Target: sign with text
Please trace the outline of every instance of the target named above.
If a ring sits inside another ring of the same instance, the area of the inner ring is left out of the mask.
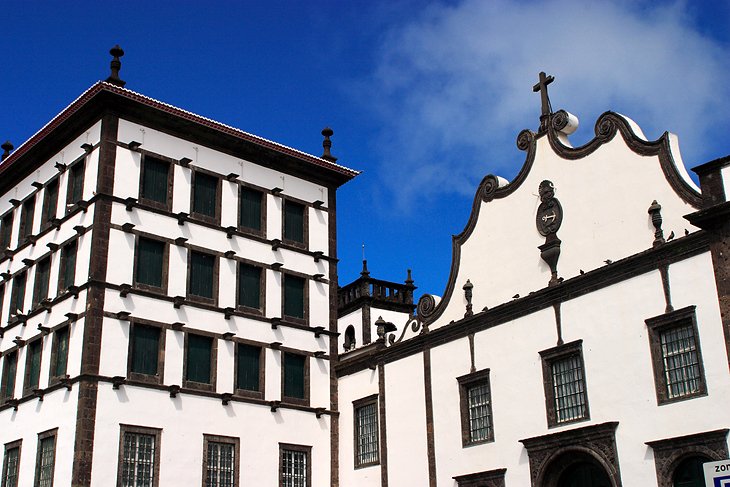
[[[705,463],[703,465],[706,487],[730,487],[730,459]]]

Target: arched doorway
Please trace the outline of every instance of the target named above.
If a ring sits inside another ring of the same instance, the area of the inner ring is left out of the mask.
[[[593,453],[583,448],[569,449],[554,457],[547,465],[543,476],[536,483],[537,487],[617,487],[621,483],[617,483],[601,459]]]
[[[692,456],[681,461],[675,470],[673,476],[673,487],[704,487],[705,483],[704,478],[704,474],[702,464],[709,461],[709,458],[702,456]]]
[[[612,485],[608,475],[602,467],[595,462],[585,461],[579,461],[567,467],[561,474],[557,483],[557,487],[611,487]]]

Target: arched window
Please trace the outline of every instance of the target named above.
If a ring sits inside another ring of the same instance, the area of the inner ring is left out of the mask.
[[[344,342],[343,346],[345,351],[349,351],[354,349],[356,345],[355,330],[354,325],[349,325],[346,329],[344,338]]]
[[[703,456],[693,456],[682,460],[675,470],[673,476],[673,487],[704,487],[705,484],[702,464],[711,460]]]

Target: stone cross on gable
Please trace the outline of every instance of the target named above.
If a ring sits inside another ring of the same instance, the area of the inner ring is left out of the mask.
[[[550,75],[549,77],[545,72],[539,72],[539,82],[533,86],[533,92],[541,92],[542,110],[542,116],[550,115],[551,111],[550,101],[548,96],[547,85],[554,81],[554,77]]]

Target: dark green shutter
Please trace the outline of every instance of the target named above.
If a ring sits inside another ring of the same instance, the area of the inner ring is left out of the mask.
[[[141,189],[141,198],[167,205],[168,199],[168,180],[170,166],[167,162],[151,157],[145,156],[143,167],[143,171]]]
[[[26,277],[26,273],[24,272],[13,279],[13,287],[11,299],[11,307],[9,311],[10,314],[15,314],[22,313],[24,304],[25,297]]]
[[[304,287],[305,283],[304,279],[295,276],[287,275],[284,278],[284,315],[287,316],[297,318],[304,318],[304,304],[305,298]]]
[[[55,362],[52,366],[52,375],[55,377],[61,377],[66,375],[68,353],[69,337],[69,328],[67,327],[55,331]]]
[[[34,389],[38,388],[40,375],[42,344],[42,340],[37,340],[28,345],[28,354],[27,365],[28,369],[26,389]]]
[[[160,339],[160,328],[141,325],[134,325],[132,329],[132,350],[131,371],[139,374],[156,375],[158,372],[158,359]]]
[[[75,276],[76,263],[77,245],[76,240],[66,245],[62,250],[61,260],[59,291],[65,291],[66,289],[74,284]]]
[[[137,274],[136,283],[161,288],[163,285],[163,277],[164,255],[165,243],[140,237],[138,243],[136,269]]]
[[[236,388],[251,391],[259,391],[259,369],[261,348],[259,347],[243,344],[238,344],[237,351],[237,381]]]
[[[261,230],[262,202],[263,193],[246,187],[241,187],[240,196],[240,218],[239,223],[241,227],[257,230]]]
[[[50,272],[50,258],[45,258],[37,263],[34,288],[33,304],[36,305],[48,297],[48,292]]]
[[[21,211],[21,218],[19,230],[19,240],[21,241],[25,238],[32,234],[32,230],[34,217],[35,207],[35,197],[31,197],[31,198],[24,202]]]
[[[41,222],[42,226],[46,226],[56,215],[58,198],[59,180],[55,179],[46,186],[42,212]]]
[[[193,212],[202,215],[214,218],[216,217],[217,194],[218,178],[198,172],[196,172],[194,176],[193,199]]]
[[[303,205],[289,201],[285,201],[284,210],[284,238],[295,242],[304,243],[304,214],[305,208]]]
[[[190,294],[193,295],[208,298],[213,298],[215,256],[210,255],[197,252],[191,252],[190,280],[189,284]]]
[[[294,398],[305,399],[305,363],[306,357],[287,353],[285,354],[284,375],[284,396]]]
[[[239,264],[238,305],[258,309],[260,308],[261,274],[261,268],[245,264]]]
[[[188,334],[188,341],[186,379],[190,381],[202,383],[211,383],[211,366],[212,344],[212,338],[204,336]]]
[[[3,370],[2,391],[2,398],[12,398],[14,395],[15,380],[17,367],[17,352],[13,352],[6,355],[5,358]]]
[[[83,199],[84,164],[84,161],[80,161],[72,166],[69,170],[69,174],[67,194],[67,204],[73,204]]]
[[[14,216],[12,211],[11,211],[3,217],[0,228],[0,250],[8,248],[10,244],[11,239]]]

